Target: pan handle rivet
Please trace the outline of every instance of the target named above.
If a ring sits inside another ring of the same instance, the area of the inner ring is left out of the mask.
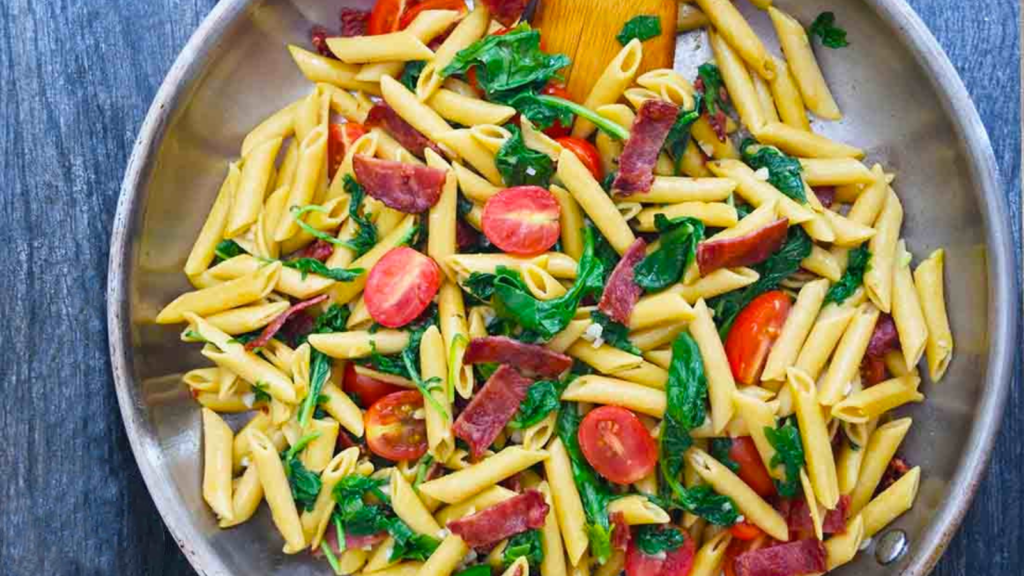
[[[905,532],[899,529],[895,529],[887,532],[876,540],[875,555],[877,561],[883,565],[888,565],[896,561],[905,554],[909,546],[908,540]]]

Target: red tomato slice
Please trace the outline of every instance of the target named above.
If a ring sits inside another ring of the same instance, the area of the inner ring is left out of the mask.
[[[342,163],[347,149],[352,145],[352,143],[367,132],[366,128],[361,124],[353,122],[343,124],[331,123],[329,127],[328,152],[328,175],[332,178]]]
[[[386,395],[373,404],[364,414],[365,434],[368,447],[374,454],[393,461],[414,460],[419,458],[427,451],[427,443],[425,418],[415,418],[415,411],[423,409],[423,398],[420,392],[413,390],[407,390]]]
[[[625,568],[627,576],[687,576],[692,570],[696,548],[694,539],[686,535],[684,543],[675,550],[654,556],[649,556],[639,549],[636,538],[632,538],[627,549]]]
[[[557,242],[560,235],[560,207],[550,192],[538,186],[520,186],[505,189],[493,196],[487,201],[482,214],[482,231],[490,241],[502,250],[508,253],[527,256],[541,253],[549,249]]]
[[[743,520],[733,525],[729,529],[731,534],[736,538],[742,540],[751,540],[759,536],[764,533],[756,526]]]
[[[401,14],[405,11],[406,0],[377,0],[370,14],[367,25],[367,35],[378,35],[398,31],[399,21]]]
[[[393,249],[383,256],[369,272],[364,291],[364,297],[369,314],[377,323],[390,328],[401,327],[418,317],[428,306],[438,291],[440,283],[440,269],[432,259],[409,247],[402,246]]]
[[[738,314],[725,342],[725,349],[734,377],[740,382],[747,385],[755,384],[758,380],[771,347],[780,334],[791,306],[789,296],[780,289],[759,295]]]
[[[361,373],[353,363],[349,362],[345,368],[343,379],[343,390],[347,393],[354,394],[359,398],[361,405],[365,407],[373,405],[378,399],[393,393],[403,391],[403,387],[377,379],[365,374]]]
[[[399,30],[404,30],[412,23],[421,12],[429,10],[451,10],[463,13],[467,12],[468,8],[463,0],[424,0],[413,6],[407,9],[401,16],[398,26]]]
[[[776,492],[774,484],[757,451],[756,446],[750,436],[732,438],[728,456],[739,465],[738,476],[756,492],[763,497],[771,496]]]
[[[556,121],[553,125],[543,130],[543,133],[552,138],[557,139],[568,136],[571,132],[571,124],[567,126],[558,121]],[[549,83],[541,90],[541,94],[550,95],[571,101],[572,99],[564,85],[561,84]]]
[[[657,447],[655,441],[636,415],[628,409],[616,406],[601,406],[589,412],[581,422],[578,433],[578,437],[583,455],[599,474],[613,482],[621,484],[627,484],[638,481],[653,471],[657,460]]]
[[[567,149],[574,153],[588,169],[599,183],[603,178],[603,171],[599,154],[595,146],[589,142],[583,139],[572,137],[563,137],[556,140],[562,147]]]

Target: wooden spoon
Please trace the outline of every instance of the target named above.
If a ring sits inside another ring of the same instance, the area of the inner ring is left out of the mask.
[[[564,53],[572,59],[572,65],[564,72],[568,91],[576,102],[583,102],[594,84],[607,65],[622,48],[616,37],[626,22],[638,15],[654,15],[660,17],[662,34],[643,43],[643,58],[637,76],[648,70],[673,67],[678,0],[539,0],[530,23],[541,30],[545,49],[548,53]]]

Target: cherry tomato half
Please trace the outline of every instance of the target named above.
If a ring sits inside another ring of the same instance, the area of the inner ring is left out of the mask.
[[[616,406],[602,406],[589,412],[581,422],[578,433],[578,437],[583,455],[599,474],[613,482],[621,484],[627,484],[638,481],[653,471],[657,460],[657,447],[655,441],[636,415],[628,409]]]
[[[732,438],[728,457],[738,464],[740,468],[737,475],[756,492],[763,497],[771,496],[776,492],[774,484],[757,451],[755,444],[750,436]]]
[[[343,390],[347,393],[356,395],[364,407],[370,406],[383,397],[393,393],[403,391],[402,387],[373,377],[364,373],[352,363],[348,362],[345,367],[343,379]]]
[[[377,0],[370,14],[367,25],[367,35],[379,35],[398,31],[400,16],[404,12],[406,5],[406,0]]]
[[[353,122],[343,124],[331,123],[329,127],[328,150],[328,175],[332,178],[342,163],[346,151],[352,144],[356,140],[367,132],[366,128],[361,124]]]
[[[374,454],[393,461],[414,460],[419,458],[427,451],[427,443],[425,418],[416,418],[416,411],[424,408],[423,398],[420,392],[413,390],[407,390],[386,395],[373,404],[364,415],[365,435],[368,447]]]
[[[764,533],[755,525],[745,521],[738,522],[729,528],[731,534],[736,538],[742,540],[751,540],[759,536]]]
[[[636,537],[631,539],[626,554],[625,568],[627,576],[687,576],[692,570],[696,548],[694,540],[687,535],[683,544],[676,549],[654,556],[648,556],[639,548]]]
[[[465,13],[468,9],[464,0],[423,0],[414,6],[410,7],[401,15],[398,28],[402,30],[406,29],[416,18],[421,12],[429,10],[452,10],[461,13]]]
[[[557,139],[568,136],[571,132],[571,125],[564,125],[557,120],[553,125],[547,128],[543,129],[543,133],[552,138]],[[564,85],[550,82],[541,90],[541,94],[555,96],[567,100],[573,100]]]
[[[747,385],[755,384],[759,378],[770,349],[781,332],[791,306],[789,296],[781,290],[774,290],[763,294],[757,297],[738,314],[725,342],[725,349],[734,377],[740,382]]]
[[[538,254],[546,251],[556,243],[560,235],[560,207],[551,193],[546,189],[536,186],[518,186],[505,189],[490,198],[485,205],[481,218],[483,232],[492,243],[507,253],[526,256]]]
[[[432,259],[409,247],[401,246],[391,250],[376,263],[368,274],[364,291],[364,297],[368,312],[377,323],[390,328],[401,327],[418,317],[428,306],[438,291],[441,278],[439,267]]]
[[[583,139],[572,137],[563,137],[556,140],[562,147],[569,150],[574,153],[599,183],[603,178],[603,171],[599,154],[595,146],[589,142]]]

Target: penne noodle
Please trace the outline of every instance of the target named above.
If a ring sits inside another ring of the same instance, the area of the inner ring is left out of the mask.
[[[768,11],[780,42],[781,48],[789,64],[806,106],[818,116],[830,120],[839,120],[843,117],[830,91],[812,50],[810,41],[802,25],[792,17],[773,7],[769,7]]]
[[[929,375],[933,382],[938,382],[944,375],[951,359],[954,345],[945,305],[943,276],[944,262],[944,251],[940,249],[934,252],[914,270],[913,277],[927,328],[928,336],[925,347]]]
[[[639,39],[635,39],[628,42],[608,64],[602,74],[597,78],[582,105],[589,109],[594,110],[601,106],[615,103],[634,80],[641,63],[643,50]],[[596,128],[594,124],[585,118],[577,116],[572,129],[572,136],[578,138],[586,138],[592,134]]]

